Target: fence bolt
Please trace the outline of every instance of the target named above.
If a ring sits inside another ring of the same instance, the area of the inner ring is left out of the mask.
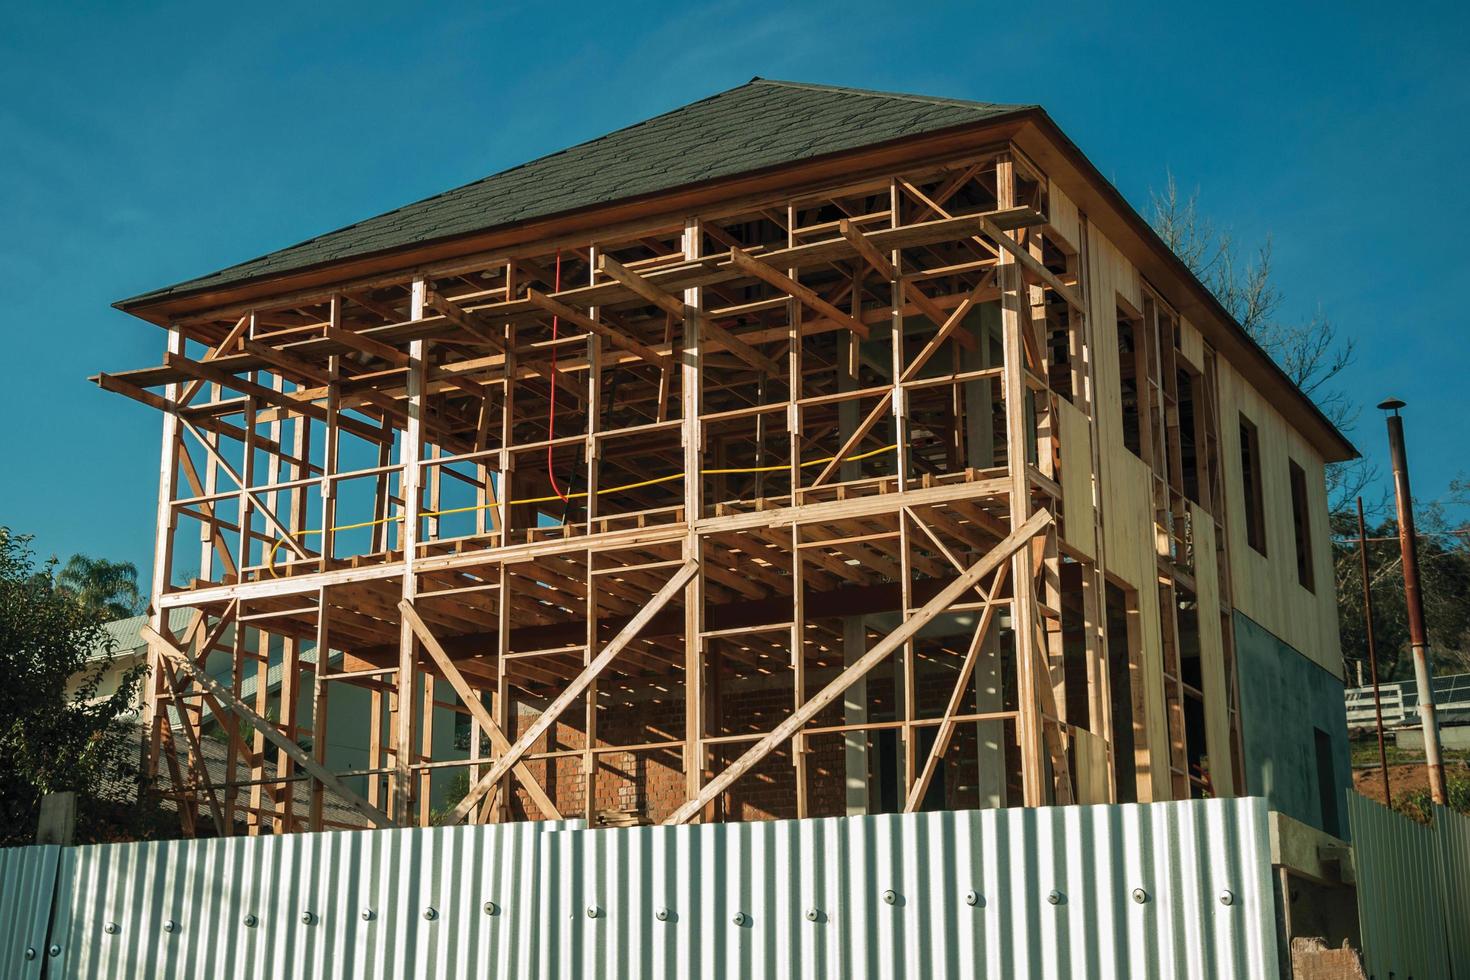
[[[1222,905],[1229,906],[1233,904],[1234,900],[1234,894],[1228,889],[1222,891],[1219,896],[1219,900]]]
[[[61,951],[61,947],[55,943],[48,947],[48,955],[54,958],[60,955]]]
[[[1062,899],[1062,894],[1054,889],[1048,893],[1047,900],[1051,905],[1059,905]]]
[[[304,910],[300,915],[300,920],[303,924],[310,925],[314,924],[316,920],[316,917],[315,913],[309,910]]]
[[[817,922],[819,917],[819,910],[814,907],[806,909],[805,916],[808,921]]]
[[[670,913],[669,909],[665,907],[660,907],[655,911],[655,916],[658,921],[666,921],[669,919]]]
[[[884,891],[882,897],[884,902],[891,905],[895,904],[897,900],[897,893],[890,889]]]
[[[117,934],[120,930],[119,925],[115,922],[107,922],[104,926],[104,931],[106,934],[113,935]]]
[[[167,933],[172,933],[177,932],[178,926],[175,920],[169,919],[163,924],[163,930]]]
[[[435,921],[438,917],[438,911],[432,906],[426,906],[423,912],[424,919],[428,921]]]
[[[375,917],[375,913],[373,909],[369,907],[364,907],[360,914],[363,921],[372,921]]]
[[[586,909],[586,914],[588,918],[596,919],[600,916],[601,912],[600,908],[595,904],[593,905],[588,905]]]
[[[973,907],[981,904],[981,897],[978,892],[971,890],[966,893],[965,899],[966,904]]]
[[[27,947],[24,954],[26,960],[33,960],[37,957],[37,952],[34,947]]]
[[[258,917],[252,913],[248,913],[243,918],[243,924],[248,928],[254,928],[258,923]]]
[[[1133,889],[1132,896],[1135,903],[1142,904],[1148,900],[1148,894],[1142,887]]]
[[[482,910],[484,914],[493,916],[499,914],[499,908],[494,901],[485,901],[482,906]]]
[[[737,912],[732,919],[733,923],[738,927],[743,927],[749,922],[748,918],[744,912]]]

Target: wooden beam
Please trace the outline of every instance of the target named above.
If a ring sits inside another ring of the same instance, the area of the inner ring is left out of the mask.
[[[675,297],[639,274],[628,269],[606,254],[598,254],[598,271],[619,282],[635,294],[668,313],[684,320],[689,311],[682,299]],[[736,356],[769,375],[780,377],[784,375],[784,369],[774,361],[728,331],[714,324],[706,317],[701,317],[702,339],[714,341]]]
[[[848,688],[915,635],[922,627],[947,609],[964,593],[1010,558],[1051,522],[1050,513],[1038,511],[920,609],[915,612],[869,651],[845,669],[832,681],[715,778],[707,782],[695,798],[688,801],[665,821],[668,826],[685,823],[767,756],[772,750],[792,737],[809,721],[845,692]]]
[[[991,274],[987,273],[976,286],[942,322],[938,331],[903,372],[899,383],[903,384],[916,378],[922,369],[943,344],[957,330],[982,293],[990,286]],[[893,393],[891,388],[859,424],[837,453],[823,468],[812,484],[812,488],[822,485],[839,469],[844,460],[884,416],[892,403]]]
[[[658,352],[625,333],[599,320],[589,316],[535,289],[527,289],[526,299],[547,312],[608,340],[611,344],[638,356],[661,370],[667,370],[672,365],[672,358]]]
[[[896,268],[891,263],[849,219],[839,220],[838,232],[851,243],[859,255],[877,272],[887,281],[892,282],[899,278]]]
[[[956,333],[968,313],[979,301],[981,295],[990,288],[993,278],[993,272],[987,272],[979,281],[972,291],[946,317],[941,310],[939,319],[933,321],[939,326],[938,330],[916,357],[903,371],[900,379],[901,383],[912,381],[918,376],[921,370],[951,335],[958,337],[965,335]]]
[[[222,340],[205,354],[204,361],[212,361],[225,355],[249,332],[254,320],[253,314],[248,313],[240,317]],[[203,381],[195,378],[179,397],[180,405],[188,406],[204,385]]]
[[[469,791],[450,815],[447,822],[451,824],[461,822],[475,806],[481,797],[518,763],[520,759],[565,710],[638,635],[646,624],[676,595],[682,592],[685,585],[698,572],[699,564],[691,560],[684,563],[670,580],[568,685],[516,742]]]
[[[473,312],[464,309],[431,289],[426,294],[425,305],[435,310],[475,338],[492,347],[504,355],[508,350],[504,340],[493,333],[491,327],[483,322],[483,318]],[[559,386],[580,402],[586,393],[560,371],[552,369],[549,364],[527,358],[523,362],[543,376],[549,382]]]
[[[907,301],[917,307],[920,313],[937,325],[946,323],[947,315],[941,306],[924,292],[916,283],[913,277],[906,277],[903,281],[904,286],[903,295]],[[966,332],[953,333],[953,338],[961,347],[972,351],[977,345],[976,341]],[[989,282],[988,275],[982,278],[982,282]]]
[[[304,770],[317,779],[380,829],[394,826],[386,815],[366,802],[334,775],[319,765],[293,741],[285,737],[274,725],[244,704],[227,688],[194,663],[191,658],[146,624],[141,630],[142,635],[156,646],[162,655],[190,673],[197,682],[220,702],[274,744]]]
[[[210,520],[210,530],[212,545],[224,566],[225,574],[238,577],[238,568],[219,525],[213,501],[202,501],[199,506]],[[181,470],[193,493],[198,496],[205,496],[205,487],[188,452],[181,452],[178,456]]]
[[[824,467],[812,484],[812,488],[820,486],[838,470],[843,462],[871,431],[878,421],[884,417],[892,404],[893,389],[889,389],[859,424],[833,457]]]
[[[835,322],[843,325],[854,334],[866,340],[870,332],[868,326],[838,308],[820,296],[814,291],[733,245],[730,250],[730,261],[740,270],[776,288]]]
[[[244,337],[240,342],[245,351],[258,357],[277,368],[287,370],[317,385],[329,385],[332,380],[329,371],[324,367],[311,363],[263,342]]]
[[[503,338],[496,336],[491,326],[482,322],[478,317],[434,291],[430,290],[426,293],[424,304],[469,334],[476,340],[503,353],[507,350],[507,346]]]
[[[396,324],[404,320],[404,315],[388,304],[372,299],[366,291],[343,293],[347,299],[380,317],[388,324]]]
[[[481,702],[478,693],[468,683],[419,615],[410,600],[404,599],[399,602],[398,608],[472,716],[489,735],[495,752],[503,756],[510,750],[510,743]],[[546,818],[560,820],[562,815],[531,772],[520,762],[512,768]]]
[[[380,359],[397,368],[406,368],[409,364],[409,354],[390,345],[347,329],[328,325],[323,333],[326,338],[358,352]]]
[[[297,553],[298,557],[309,560],[310,556],[297,541],[292,531],[288,529],[264,503],[254,491],[248,488],[245,479],[234,469],[217,449],[187,420],[179,419],[184,426],[215,460],[219,468],[236,484],[240,491],[251,501],[264,517],[284,539],[286,544]]]
[[[306,416],[325,423],[328,417],[327,411],[310,396],[282,392],[236,376],[228,370],[215,365],[193,360],[169,351],[165,356],[165,365],[201,380],[214,382],[248,396],[254,397],[287,412]],[[344,429],[372,443],[383,439],[380,431],[355,419],[343,417],[337,422]]]
[[[985,232],[1016,259],[1021,266],[1053,288],[1072,308],[1080,313],[1085,313],[1085,308],[1081,300],[1072,289],[987,218],[982,217],[979,222]]]

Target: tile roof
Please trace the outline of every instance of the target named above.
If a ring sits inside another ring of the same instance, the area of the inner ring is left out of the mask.
[[[507,225],[991,119],[1031,107],[887,93],[755,78],[750,82],[595,139],[226,269],[119,302],[120,307],[245,281]]]

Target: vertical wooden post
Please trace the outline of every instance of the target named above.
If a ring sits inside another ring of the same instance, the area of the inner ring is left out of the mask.
[[[421,460],[425,409],[425,365],[428,344],[422,339],[411,342],[407,394],[407,422],[400,451],[401,481],[404,504],[404,519],[402,523],[403,562],[402,599],[412,602],[416,596],[416,575],[414,569],[419,533]],[[403,620],[400,625],[399,661],[396,684],[398,710],[394,731],[394,771],[390,789],[390,815],[397,825],[408,826],[411,816],[411,761],[413,757],[413,727],[417,640],[410,624]],[[413,281],[410,319],[421,319],[424,314],[426,283],[422,277]]]
[[[586,534],[595,533],[598,510],[598,491],[600,472],[600,455],[597,434],[601,427],[603,351],[602,337],[589,331],[586,336],[588,362],[586,408]],[[584,716],[584,753],[581,761],[585,800],[585,816],[590,826],[596,825],[597,757],[595,750],[599,739],[597,701],[598,682],[594,679],[583,696]],[[599,613],[598,593],[599,581],[595,573],[596,552],[588,550],[586,569],[586,624],[583,666],[588,666],[599,651],[598,621]],[[589,286],[597,280],[597,247],[589,248]],[[598,316],[598,310],[593,306],[587,314],[595,320]]]
[[[328,683],[322,678],[329,670],[330,636],[327,588],[323,586],[317,590],[318,618],[315,642],[316,653],[312,680],[311,725],[313,756],[320,768],[327,769],[328,726]],[[308,828],[313,831],[323,830],[324,786],[320,780],[313,778],[310,783]]]
[[[1002,293],[1003,394],[1006,410],[1007,467],[1010,482],[1009,519],[1013,530],[1022,525],[1031,514],[1031,499],[1027,467],[1027,392],[1024,380],[1023,305],[1029,303],[1019,266],[1007,249],[1000,250],[997,262],[997,281]],[[1021,748],[1024,806],[1039,806],[1047,802],[1043,768],[1041,723],[1033,659],[1039,656],[1031,623],[1035,615],[1034,582],[1031,551],[1028,547],[1012,557],[1012,598],[1011,617],[1014,628],[1017,683],[1020,707],[1018,730]],[[996,165],[997,208],[1014,206],[1014,165],[1008,155],[1001,156]]]
[[[172,547],[175,522],[173,506],[180,448],[180,432],[178,416],[166,411],[163,416],[152,576],[150,588],[150,625],[159,633],[166,632],[168,613],[161,608],[160,599],[169,587],[172,568]],[[143,747],[144,775],[146,779],[156,779],[162,736],[160,721],[160,702],[164,689],[161,654],[150,646],[148,655],[149,675],[143,686],[144,694],[142,711],[147,740]],[[183,335],[176,326],[168,330],[167,351],[173,354],[184,354]],[[177,403],[181,388],[177,382],[166,387],[166,399]]]
[[[512,579],[506,564],[502,563],[499,568],[497,651],[497,687],[494,702],[494,720],[508,739],[515,739],[518,734],[511,715],[511,690],[507,675],[507,669],[510,663],[508,656],[511,652],[510,635],[513,621],[511,601]],[[485,806],[489,808],[486,819],[507,820],[511,815],[511,783],[507,777],[487,795]],[[506,401],[510,400],[508,383]]]
[[[682,550],[684,561],[701,562],[702,555],[698,524],[702,516],[702,451],[703,432],[700,418],[702,407],[702,346],[700,334],[703,289],[693,288],[684,291],[684,336],[681,353],[682,367],[682,433],[685,489],[684,514],[688,529]],[[690,579],[685,591],[685,653],[686,725],[683,755],[686,799],[692,800],[698,795],[703,784],[704,757],[703,742],[704,723],[703,604],[703,569]],[[686,260],[699,258],[702,251],[702,227],[697,218],[686,219],[683,237],[683,250]]]

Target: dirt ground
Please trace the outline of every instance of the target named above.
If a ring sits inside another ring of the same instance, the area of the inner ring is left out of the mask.
[[[1426,767],[1421,763],[1392,764],[1388,766],[1391,791],[1396,801],[1412,793],[1428,791],[1428,776]],[[1381,767],[1375,766],[1367,769],[1355,769],[1353,774],[1354,786],[1357,792],[1380,803],[1385,803]],[[1464,760],[1446,760],[1446,778],[1470,778],[1470,767]]]

